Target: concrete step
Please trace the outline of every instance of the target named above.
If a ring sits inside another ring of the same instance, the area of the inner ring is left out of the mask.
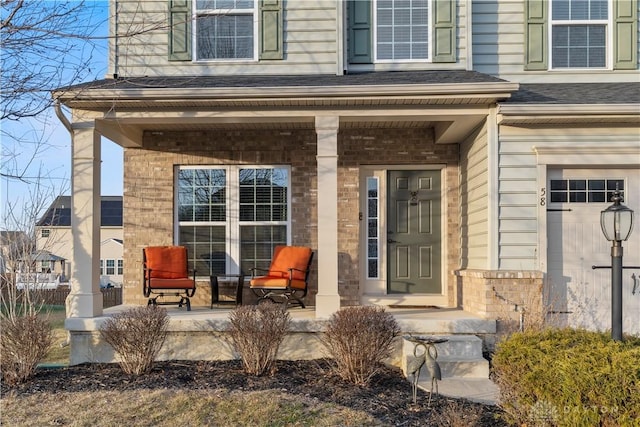
[[[436,351],[431,350],[431,357],[435,356],[441,371],[442,378],[472,378],[489,379],[489,362],[482,356],[482,340],[474,335],[438,335],[436,336],[418,336],[423,339],[445,339],[445,342],[432,344]],[[420,357],[424,352],[423,347],[411,341],[403,339],[401,367],[408,378],[411,374],[410,366],[415,358],[414,353]],[[427,367],[423,366],[420,372],[419,380],[430,381],[431,376]]]
[[[499,402],[499,388],[491,380],[482,378],[445,378],[441,381],[438,381],[438,393],[441,395],[454,398],[461,398],[480,403],[490,405],[497,405]],[[431,381],[419,380],[418,387],[427,392],[431,392]]]
[[[415,335],[419,338],[445,339],[445,342],[434,344],[437,354],[438,359],[443,358],[451,358],[467,360],[472,360],[483,357],[483,343],[481,339],[474,335]],[[403,354],[413,355],[415,343],[403,338]]]

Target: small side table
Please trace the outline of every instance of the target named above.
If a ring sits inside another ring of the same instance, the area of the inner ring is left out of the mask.
[[[242,305],[242,301],[244,280],[244,274],[225,274],[217,276],[219,275],[210,276],[211,296],[211,307],[212,309],[214,304],[233,303],[237,306]],[[235,281],[235,300],[227,301],[220,301],[219,296],[219,278],[238,278]]]

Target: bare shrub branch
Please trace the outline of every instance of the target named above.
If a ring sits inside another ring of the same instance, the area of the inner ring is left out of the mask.
[[[290,315],[283,305],[265,302],[255,306],[241,306],[231,312],[230,317],[231,326],[230,333],[236,351],[240,354],[246,373],[254,375],[262,375],[266,373],[272,373],[278,350],[287,332],[290,322]]]
[[[38,363],[46,356],[52,344],[53,338],[49,322],[38,315],[39,309],[34,304],[18,305],[13,304],[13,311],[7,312],[3,308],[0,312],[0,328],[2,332],[0,336],[0,367],[3,379],[7,384],[12,385],[26,381],[34,374]]]
[[[336,362],[338,375],[349,382],[364,385],[379,371],[385,358],[391,355],[393,339],[400,334],[400,329],[395,319],[381,307],[365,306],[345,308],[333,314],[328,323],[327,329],[322,340],[324,344]]]
[[[112,346],[119,356],[119,363],[125,373],[139,375],[149,372],[152,367],[154,361],[166,339],[169,319],[165,309],[151,305],[132,308],[117,314],[105,322],[100,329],[101,337]]]

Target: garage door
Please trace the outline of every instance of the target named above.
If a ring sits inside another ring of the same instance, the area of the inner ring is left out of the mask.
[[[547,212],[548,250],[547,301],[555,323],[594,330],[611,330],[611,269],[593,269],[592,266],[611,266],[611,243],[606,241],[601,231],[599,220],[601,211],[611,204],[610,199],[613,191],[618,187],[624,196],[624,204],[635,211],[635,225],[629,241],[623,243],[624,253],[623,266],[640,266],[640,227],[637,223],[640,218],[640,171],[628,169],[555,169],[548,172],[548,199]],[[625,268],[623,272],[623,332],[640,336],[640,268]]]

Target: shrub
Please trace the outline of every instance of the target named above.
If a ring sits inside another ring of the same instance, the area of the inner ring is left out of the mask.
[[[274,372],[275,367],[274,363],[279,348],[287,332],[290,322],[290,316],[284,305],[271,303],[267,301],[258,305],[246,306],[241,306],[233,310],[230,315],[230,333],[235,349],[240,354],[246,374],[261,375]]]
[[[381,307],[365,306],[345,308],[333,314],[329,320],[326,331],[322,339],[330,354],[335,360],[337,374],[345,380],[356,384],[365,385],[380,369],[385,358],[389,357],[393,349],[392,344],[395,337],[399,335],[400,329],[394,318]]]
[[[500,389],[502,406],[508,422],[523,424],[564,425],[568,426],[581,425],[635,425],[640,417],[640,338],[627,338],[625,342],[612,341],[608,334],[568,329],[550,329],[544,331],[517,333],[499,344],[492,360],[496,383]]]
[[[14,385],[25,381],[34,374],[38,363],[45,357],[51,347],[53,338],[51,329],[48,321],[40,317],[36,312],[26,313],[16,313],[8,314],[4,312],[0,315],[0,367],[3,381],[10,385]]]
[[[111,345],[119,356],[119,364],[127,374],[139,375],[149,372],[166,338],[169,319],[165,309],[152,305],[132,308],[117,314],[107,320],[100,328],[101,335],[105,341]]]
[[[8,384],[12,385],[26,381],[34,374],[38,363],[44,359],[52,346],[53,336],[47,314],[43,312],[43,303],[38,301],[37,294],[28,289],[19,293],[14,286],[4,286],[0,291],[0,368],[2,379]]]

